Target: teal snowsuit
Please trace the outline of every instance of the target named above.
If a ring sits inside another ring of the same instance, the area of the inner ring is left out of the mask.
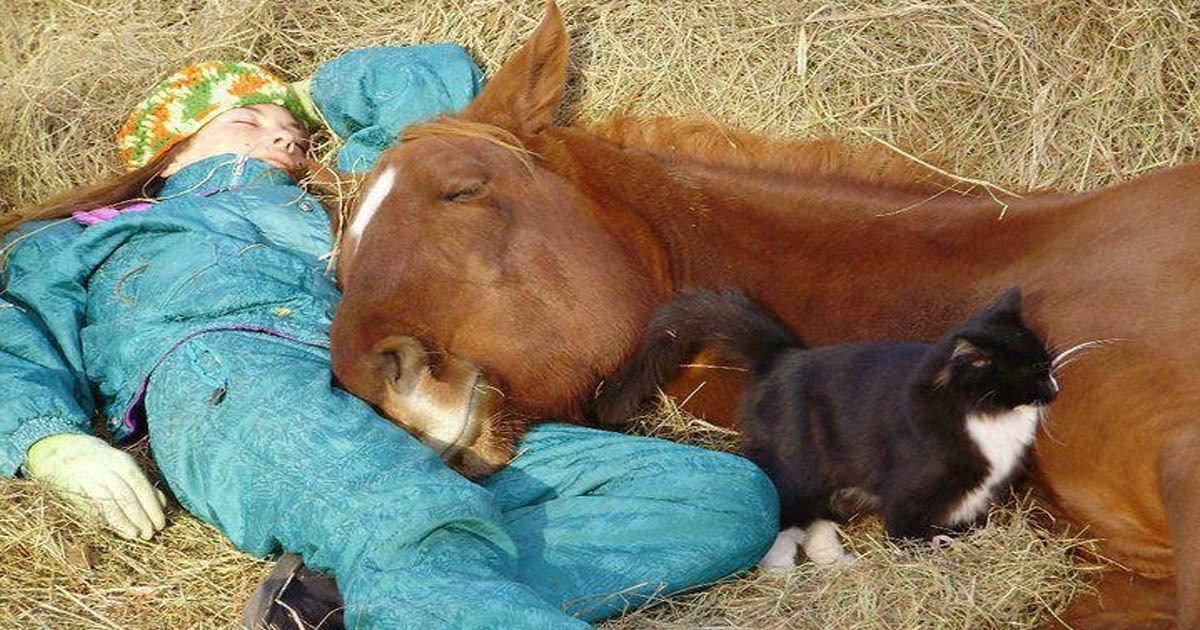
[[[513,464],[477,485],[449,470],[429,448],[377,415],[368,405],[330,384],[328,329],[339,295],[321,257],[331,249],[330,222],[318,203],[283,173],[258,160],[220,154],[190,165],[166,180],[155,207],[85,228],[71,220],[31,222],[7,237],[10,250],[0,292],[0,474],[16,475],[31,444],[50,434],[89,431],[92,415],[103,413],[118,440],[134,439],[144,428],[163,479],[185,509],[222,530],[242,551],[261,556],[283,549],[301,553],[310,568],[334,572],[345,597],[348,628],[468,629],[578,628],[645,602],[646,598],[709,582],[751,566],[772,542],[777,526],[777,499],[768,478],[743,458],[658,440],[563,425],[540,425],[527,435]],[[459,47],[445,46],[357,50],[322,66],[313,80],[313,97],[336,131],[351,140],[343,167],[370,162],[407,122],[465,106],[479,87],[479,71]]]

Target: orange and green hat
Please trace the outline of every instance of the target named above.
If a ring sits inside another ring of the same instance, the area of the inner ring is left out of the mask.
[[[154,88],[150,95],[138,104],[118,133],[117,142],[120,158],[128,170],[140,168],[181,140],[196,132],[207,122],[225,112],[240,107],[268,103],[279,105],[293,113],[302,124],[313,126],[314,122],[297,95],[282,79],[254,64],[242,62],[205,61],[189,66],[172,75]]]

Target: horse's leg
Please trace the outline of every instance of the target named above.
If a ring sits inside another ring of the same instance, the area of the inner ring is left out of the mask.
[[[1159,488],[1166,515],[1175,567],[1175,577],[1154,580],[1114,571],[1101,582],[1093,602],[1086,598],[1071,610],[1068,619],[1072,626],[1081,630],[1135,629],[1146,628],[1177,628],[1181,630],[1200,630],[1200,423],[1194,422],[1181,426],[1163,442],[1158,459]]]
[[[1200,630],[1200,423],[1193,423],[1182,430],[1164,445],[1160,460],[1160,482],[1162,495],[1168,518],[1168,523],[1176,566],[1176,579],[1178,587],[1178,620],[1180,630]]]
[[[1112,566],[1092,580],[1088,591],[1076,595],[1058,619],[1049,619],[1039,630],[1117,630],[1133,628],[1171,629],[1175,627],[1173,614],[1176,600],[1175,583],[1173,578],[1152,579]],[[1030,488],[1044,518],[1038,519],[1038,526],[1063,535],[1087,537],[1087,533],[1048,493],[1047,485],[1038,468],[1032,471]]]
[[[1094,593],[1080,594],[1061,617],[1076,630],[1176,628],[1175,557],[1168,524],[1172,516],[1164,500],[1162,481],[1164,454],[1180,427],[1186,426],[1183,416],[1195,407],[1197,394],[1192,371],[1176,368],[1170,355],[1164,356],[1163,343],[1126,344],[1073,365],[1063,376],[1064,388],[1036,445],[1039,481],[1064,521],[1085,529],[1083,535],[1100,539],[1099,553],[1129,570],[1111,569],[1097,580]]]
[[[1200,425],[1193,425],[1180,430],[1163,444],[1159,460],[1160,491],[1167,517],[1175,566],[1175,577],[1152,579],[1115,569],[1107,572],[1095,587],[1095,593],[1079,597],[1062,617],[1075,630],[1124,630],[1157,629],[1200,630]],[[1047,627],[1062,628],[1057,622]]]
[[[1176,599],[1175,585],[1173,578],[1150,579],[1115,568],[1104,572],[1098,582],[1092,585],[1094,591],[1077,597],[1059,617],[1066,625],[1057,620],[1050,620],[1040,630],[1160,630],[1177,630],[1173,609]]]

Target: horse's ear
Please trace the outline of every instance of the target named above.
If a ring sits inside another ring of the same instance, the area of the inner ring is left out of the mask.
[[[567,66],[569,46],[561,14],[554,1],[549,0],[542,21],[528,41],[501,68],[463,113],[467,119],[499,126],[515,133],[534,134],[552,124],[555,112],[562,98]]]

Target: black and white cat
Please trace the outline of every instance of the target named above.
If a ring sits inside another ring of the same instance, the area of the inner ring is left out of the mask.
[[[792,566],[798,543],[813,562],[828,564],[847,558],[838,540],[831,500],[849,493],[865,499],[868,506],[882,512],[889,536],[926,539],[940,532],[968,526],[985,514],[994,497],[1022,467],[1044,407],[1059,393],[1045,343],[1021,321],[1019,289],[1014,289],[931,344],[916,342],[868,342],[802,350],[788,329],[766,314],[760,306],[737,291],[692,290],[682,293],[655,314],[639,349],[614,381],[606,383],[597,397],[595,411],[599,421],[616,424],[627,418],[703,346],[748,369],[751,381],[740,407],[739,425],[747,453],[772,479],[780,495],[782,531],[761,565],[773,571]]]

